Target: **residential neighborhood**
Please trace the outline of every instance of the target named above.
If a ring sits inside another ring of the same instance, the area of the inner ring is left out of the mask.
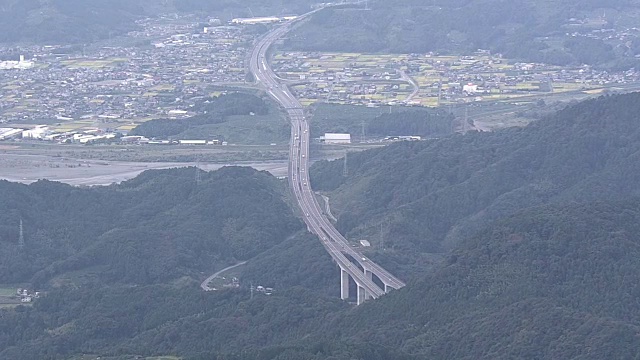
[[[162,17],[137,21],[140,29],[127,35],[128,46],[94,46],[80,49],[57,45],[0,48],[0,52],[20,54],[0,62],[0,125],[0,140],[21,139],[85,144],[121,141],[126,143],[171,144],[180,142],[126,136],[139,123],[158,118],[179,119],[197,115],[196,104],[208,97],[221,94],[231,87],[253,87],[252,79],[247,78],[247,53],[260,33],[255,26],[268,26],[294,17],[237,18],[225,23],[214,17],[203,24],[201,19],[187,15],[167,15]],[[640,71],[605,71],[586,66],[563,67],[539,63],[516,62],[479,48],[475,53],[465,55],[415,54],[376,54],[276,51],[271,60],[274,70],[305,106],[320,102],[367,106],[436,106],[521,98],[528,102],[554,94],[581,93],[596,94],[640,81]],[[584,30],[566,34],[576,37],[585,36],[624,42],[637,37],[637,28],[622,31]],[[224,145],[223,139],[194,139],[188,145]]]

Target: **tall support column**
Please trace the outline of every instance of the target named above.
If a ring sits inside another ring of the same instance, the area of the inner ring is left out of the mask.
[[[345,300],[349,298],[349,274],[343,269],[341,269],[341,300]]]
[[[384,287],[384,292],[387,293],[393,288],[389,287],[385,282]]]
[[[373,278],[373,273],[369,270],[365,268],[364,271],[366,277],[370,280],[374,279]],[[370,298],[370,293],[367,291],[365,291],[365,300],[369,300],[371,297]]]
[[[366,299],[366,289],[358,284],[357,285],[357,305],[359,305],[363,303]]]

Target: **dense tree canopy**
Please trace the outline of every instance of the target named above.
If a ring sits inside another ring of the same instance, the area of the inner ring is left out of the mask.
[[[190,168],[146,172],[131,180],[107,187],[78,188],[49,181],[39,181],[30,186],[0,181],[0,283],[32,282],[41,285],[57,276],[65,278],[65,274],[79,270],[94,271],[99,280],[110,283],[122,283],[145,284],[165,281],[204,270],[210,270],[235,259],[248,259],[268,249],[288,237],[301,226],[284,201],[283,186],[270,175],[247,168],[230,167],[209,173]],[[20,218],[24,225],[24,249],[18,246],[18,233]],[[195,180],[195,171],[201,171],[202,181],[198,184]]]
[[[317,189],[329,192],[338,218],[338,228],[354,238],[378,238],[381,224],[388,230],[386,247],[427,252],[439,252],[452,246],[458,240],[473,233],[488,222],[511,214],[521,209],[542,204],[591,199],[621,198],[640,193],[640,173],[637,156],[640,150],[640,132],[636,115],[640,108],[640,94],[634,93],[591,100],[563,110],[523,129],[519,128],[492,133],[475,133],[428,141],[396,144],[381,149],[350,155],[348,160],[349,176],[343,177],[343,160],[317,162],[311,169],[312,185]]]
[[[338,299],[338,271],[315,237],[302,233],[303,227],[286,206],[281,183],[265,173],[243,168],[227,168],[202,175],[198,185],[193,168],[146,172],[122,185],[81,189],[44,180],[27,186],[0,181],[0,274],[5,282],[31,281],[47,291],[34,305],[0,310],[0,359],[34,358],[68,359],[87,354],[120,360],[144,356],[175,355],[188,359],[363,359],[416,359],[435,358],[490,359],[536,358],[541,359],[634,359],[640,351],[640,285],[640,204],[637,117],[640,93],[604,97],[572,106],[527,127],[488,134],[461,135],[435,141],[399,144],[351,156],[349,177],[341,177],[337,161],[314,166],[313,185],[330,192],[340,212],[339,226],[357,235],[387,218],[394,235],[389,250],[372,255],[392,264],[419,251],[442,251],[443,260],[426,271],[397,264],[408,286],[355,308]],[[205,292],[197,286],[206,269],[223,267],[240,259],[251,259],[241,271],[242,285],[234,290]],[[277,288],[272,295],[256,294],[252,298],[247,280]],[[22,217],[25,230],[25,247],[18,246],[17,225]]]
[[[184,119],[156,119],[144,122],[136,127],[131,131],[131,135],[140,135],[152,138],[168,138],[170,137],[181,138],[181,134],[191,130],[196,130],[206,125],[222,123],[229,120],[229,117],[235,115],[247,115],[251,114],[266,115],[269,111],[269,107],[263,99],[251,94],[234,92],[234,93],[225,94],[204,100],[191,110],[200,114]]]

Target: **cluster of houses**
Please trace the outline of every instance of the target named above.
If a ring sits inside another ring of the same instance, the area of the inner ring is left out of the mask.
[[[269,287],[264,287],[260,285],[259,284],[256,288],[256,292],[261,293],[265,295],[271,295],[273,292],[273,288]]]
[[[450,103],[459,102],[480,101],[485,96],[503,96],[537,93],[546,93],[578,87],[599,87],[640,81],[640,71],[634,70],[613,72],[601,70],[588,66],[563,67],[540,63],[507,63],[500,54],[492,54],[488,51],[480,49],[472,54],[458,57],[430,54],[404,54],[376,59],[356,54],[305,52],[286,52],[278,55],[274,61],[274,70],[293,87],[298,97],[312,101],[318,100],[358,105],[384,104],[391,105],[401,105],[434,104],[426,98],[438,98],[437,105],[442,101]],[[412,94],[412,77],[420,88]]]
[[[36,299],[40,297],[40,292],[36,291],[29,291],[28,289],[18,288],[16,294],[17,297],[19,297],[21,302],[24,303],[29,303],[33,301],[33,299]]]
[[[128,36],[141,41],[151,41],[152,47],[105,47],[80,53],[73,53],[63,46],[29,46],[7,49],[13,52],[22,51],[33,54],[35,62],[25,60],[0,62],[0,85],[3,89],[0,99],[0,122],[17,123],[41,119],[80,120],[88,121],[93,120],[114,123],[114,127],[129,125],[139,119],[179,116],[175,111],[187,113],[201,99],[211,95],[211,86],[216,84],[243,83],[246,77],[245,64],[246,53],[255,36],[243,30],[245,26],[211,26],[204,33],[197,18],[168,22],[164,19],[147,19],[139,22],[141,30],[131,32]]]

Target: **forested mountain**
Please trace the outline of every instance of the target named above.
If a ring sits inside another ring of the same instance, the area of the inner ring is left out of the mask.
[[[389,222],[386,250],[376,255],[403,271],[407,286],[354,309],[337,298],[339,274],[317,239],[302,233],[303,227],[284,202],[282,183],[265,173],[243,168],[228,168],[204,174],[196,184],[194,168],[147,172],[118,186],[78,188],[45,181],[24,185],[0,182],[0,273],[3,282],[29,282],[45,286],[46,294],[32,305],[0,310],[0,358],[9,360],[29,358],[83,359],[82,354],[94,354],[104,359],[121,360],[144,356],[176,355],[185,359],[362,360],[451,358],[462,359],[635,359],[640,351],[640,250],[639,131],[640,93],[597,98],[568,108],[525,128],[454,136],[444,139],[395,145],[349,156],[349,176],[342,178],[342,162],[326,162],[313,166],[313,185],[328,191],[340,214],[338,225],[354,237]],[[248,258],[238,290],[201,292],[197,280],[205,269]],[[427,271],[408,272],[397,259],[431,251],[441,252],[444,260]],[[272,296],[250,294],[246,281],[277,287]],[[19,246],[18,223],[23,218],[24,246]]]
[[[392,2],[380,0],[367,2],[368,9],[340,8],[329,8],[320,12],[288,38],[288,48],[312,51],[329,51],[403,53],[418,53],[435,52],[468,54],[479,49],[488,49],[495,53],[501,53],[509,58],[562,65],[583,63],[608,67],[628,69],[639,64],[634,57],[637,51],[636,45],[606,43],[601,39],[589,37],[572,37],[565,34],[577,31],[589,32],[603,28],[632,28],[637,21],[640,2],[636,0],[585,1],[577,0],[562,1],[552,0],[527,1],[523,0],[401,0]],[[639,39],[634,37],[633,43],[640,43]]]
[[[143,1],[111,0],[94,0],[90,1],[70,0],[56,0],[52,1],[34,0],[4,0],[0,6],[0,43],[13,42],[31,42],[52,44],[86,42],[107,38],[112,34],[122,33],[134,28],[134,20],[148,13],[141,5]]]
[[[195,280],[183,278],[178,280],[146,285],[106,284],[100,281],[88,282],[78,286],[63,286],[46,289],[46,295],[28,307],[20,306],[13,310],[0,309],[0,358],[8,360],[43,359],[83,359],[80,354],[95,354],[105,359],[133,359],[137,356],[146,356],[175,354],[188,359],[249,359],[266,353],[271,358],[283,353],[309,355],[308,347],[295,345],[295,350],[284,346],[304,338],[317,329],[318,324],[340,315],[343,310],[349,311],[349,305],[338,299],[335,283],[337,272],[329,257],[315,237],[297,233],[252,259],[242,273],[240,288],[223,291],[203,292]],[[269,296],[256,292],[253,298],[249,289],[250,283],[275,287],[274,293]],[[352,354],[350,350],[341,346],[332,347],[347,355]],[[150,261],[145,257],[136,257],[139,262]],[[377,355],[368,359],[387,359]]]
[[[633,359],[640,351],[640,306],[636,300],[640,294],[640,198],[628,200],[533,208],[496,222],[460,244],[433,273],[411,282],[404,288],[353,309],[339,300],[322,296],[311,287],[304,288],[285,286],[271,296],[250,297],[247,289],[207,293],[194,290],[193,284],[120,287],[61,288],[53,290],[32,307],[0,312],[0,342],[2,359],[44,358],[67,359],[74,354],[99,354],[104,359],[131,359],[137,356],[174,354],[190,360],[215,359],[266,359],[283,360],[360,359],[365,360],[445,358],[468,359],[502,359],[525,358],[548,359]],[[302,237],[287,240],[288,245],[303,244],[304,252],[329,260],[317,241]],[[313,273],[307,256],[299,257],[282,249],[291,269],[276,270],[282,274],[296,268]]]
[[[311,169],[313,188],[328,192],[338,219],[337,227],[351,237],[378,240],[382,225],[385,247],[401,251],[440,252],[450,248],[462,238],[471,235],[489,222],[528,207],[551,203],[623,198],[640,193],[640,129],[637,115],[640,110],[640,93],[603,97],[572,106],[529,126],[490,133],[472,133],[430,141],[402,143],[371,151],[350,155],[348,159],[349,176],[343,177],[343,160],[317,162]]]
[[[77,0],[3,0],[0,4],[0,43],[13,42],[31,42],[51,44],[70,43],[85,43],[108,38],[135,29],[134,21],[142,17],[174,12],[200,13],[212,16],[230,16],[241,17],[273,15],[307,12],[312,2],[308,0],[262,1],[253,0],[247,1],[231,0],[219,1],[197,0],[93,0],[89,1]]]
[[[187,275],[200,276],[200,271],[210,271],[236,260],[248,259],[272,247],[302,228],[284,200],[284,187],[273,176],[247,168],[230,167],[213,172],[201,172],[201,182],[196,184],[194,168],[148,171],[129,181],[106,187],[79,188],[48,181],[39,181],[30,185],[0,181],[0,283],[33,283],[39,287],[50,281],[54,283],[110,283],[145,284],[165,282]],[[24,246],[19,245],[19,223],[22,218],[24,232]],[[74,274],[81,270],[84,278],[75,279]]]
[[[449,255],[446,263],[432,274],[410,284],[405,288],[359,308],[326,327],[330,339],[349,339],[361,345],[378,344],[413,355],[418,359],[635,359],[640,352],[640,304],[636,301],[640,294],[640,224],[640,199],[534,208],[497,222],[461,244]]]
[[[628,69],[639,65],[635,55],[640,54],[640,38],[630,31],[631,36],[620,42],[611,41],[585,36],[580,37],[566,36],[576,31],[588,32],[601,29],[616,29],[620,31],[633,28],[638,21],[639,0],[571,1],[543,0],[530,1],[520,0],[401,0],[392,2],[370,0],[367,5],[330,8],[322,11],[288,37],[286,47],[299,50],[324,51],[415,53],[435,52],[450,53],[469,53],[480,48],[502,53],[507,57],[528,61],[544,62],[562,65],[584,63],[614,69]],[[169,13],[195,13],[229,20],[234,17],[301,14],[310,10],[312,5],[321,2],[312,0],[220,1],[198,0],[98,0],[90,1],[68,0],[6,0],[0,6],[0,43],[25,42],[48,43],[86,43],[135,30],[135,19]]]

